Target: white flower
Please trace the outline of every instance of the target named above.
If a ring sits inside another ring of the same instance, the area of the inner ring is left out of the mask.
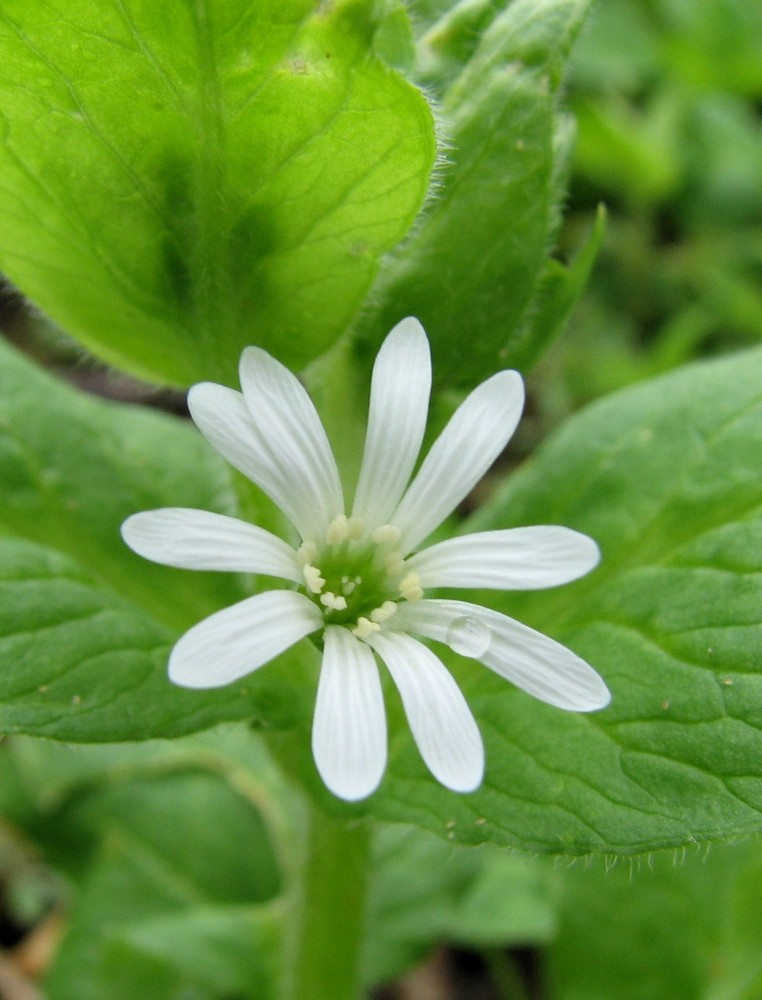
[[[290,371],[258,347],[245,349],[240,362],[241,392],[209,382],[195,385],[188,396],[192,419],[215,449],[263,490],[284,512],[300,537],[296,547],[258,527],[227,516],[198,510],[169,508],[135,514],[122,525],[123,539],[139,555],[175,567],[265,574],[291,583],[291,588],[261,592],[204,619],[179,639],[169,658],[169,678],[191,689],[226,685],[261,667],[302,638],[317,633],[323,649],[311,743],[317,768],[329,790],[348,801],[363,799],[377,788],[387,763],[386,715],[376,656],[386,665],[399,692],[417,746],[432,775],[453,791],[476,790],[483,777],[484,753],[480,734],[462,693],[438,657],[417,636],[448,644],[454,651],[472,657],[537,698],[564,709],[589,712],[607,705],[610,695],[600,676],[573,652],[532,629],[483,606],[428,596],[438,588],[534,589],[558,585],[580,577],[598,564],[598,547],[589,537],[560,526],[523,527],[456,537],[416,551],[430,533],[472,489],[507,444],[520,418],[524,398],[522,378],[516,371],[500,371],[471,392],[449,421],[408,486],[424,436],[432,369],[426,335],[418,321],[409,317],[393,328],[374,364],[365,450],[353,505],[348,515],[337,466],[321,421],[305,389]]]

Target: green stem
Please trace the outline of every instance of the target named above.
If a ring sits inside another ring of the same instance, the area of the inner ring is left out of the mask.
[[[286,977],[281,1000],[359,1000],[361,987],[361,950],[364,937],[364,924],[368,869],[369,831],[366,824],[330,818],[313,807],[309,821],[305,863],[301,873],[301,891],[295,893],[287,934],[291,934],[291,952],[286,954]]]

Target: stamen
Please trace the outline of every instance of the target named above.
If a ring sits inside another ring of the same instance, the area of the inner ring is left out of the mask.
[[[329,524],[326,534],[326,543],[330,545],[335,545],[341,543],[349,537],[348,520],[345,514],[340,514]]]
[[[341,581],[343,594],[349,597],[361,581],[361,577],[356,577],[352,579],[348,576],[343,576]]]
[[[320,601],[327,609],[340,611],[347,609],[347,602],[344,596],[336,595],[331,592],[326,592],[320,595]]]
[[[419,601],[423,596],[423,590],[420,585],[420,579],[418,574],[411,570],[401,581],[399,585],[399,590],[403,598],[411,602]]]
[[[397,612],[397,604],[392,601],[385,601],[381,606],[374,609],[370,612],[370,619],[374,622],[379,624],[391,618]]]
[[[358,619],[356,627],[352,631],[355,636],[362,640],[369,638],[375,632],[380,631],[381,625],[370,620],[362,615]]]
[[[390,524],[384,524],[377,527],[372,533],[371,537],[374,543],[379,544],[384,544],[395,545],[401,539],[401,531],[397,526]]]
[[[296,553],[298,562],[302,566],[312,562],[317,557],[318,551],[316,543],[310,540],[303,540]]]
[[[303,573],[305,581],[307,587],[312,593],[319,594],[327,581],[320,575],[319,567],[308,564],[303,567]]]
[[[404,559],[400,552],[394,551],[387,554],[384,559],[384,565],[387,571],[390,576],[396,576],[400,574],[404,567]]]
[[[353,540],[357,540],[361,538],[365,532],[365,526],[364,521],[359,517],[353,516],[348,519],[347,528],[348,537]]]

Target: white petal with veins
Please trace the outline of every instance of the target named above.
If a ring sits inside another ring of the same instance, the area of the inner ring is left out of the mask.
[[[529,526],[466,535],[449,539],[425,549],[408,560],[409,567],[418,572],[422,588],[453,587],[480,587],[505,590],[529,590],[557,586],[579,578],[596,566],[600,557],[597,545],[591,538],[574,530],[558,526]]]
[[[292,489],[299,506],[297,526],[303,537],[322,537],[331,521],[344,510],[342,489],[334,457],[324,429],[313,403],[296,376],[275,359],[259,348],[249,347],[244,350],[240,364],[240,376],[244,399],[252,420],[266,444],[274,467],[279,471],[282,481]]]
[[[354,503],[354,513],[372,525],[382,525],[398,504],[410,477],[420,450],[426,423],[431,381],[431,366],[428,342],[420,322],[409,316],[394,328],[384,342],[374,363],[365,447]]]
[[[135,552],[158,563],[185,569],[226,571],[265,574],[296,582],[302,582],[302,572],[293,549],[283,540],[259,527],[235,518],[201,510],[182,508],[164,508],[134,514],[124,522],[121,529],[124,540]]]
[[[241,393],[214,383],[200,383],[191,388],[188,395],[188,406],[194,421],[208,442],[231,464],[260,487],[286,515],[303,537],[311,535],[315,525],[313,498],[308,485],[302,480],[292,482],[283,472],[282,466],[273,458],[272,449],[254,423]]]
[[[327,787],[338,796],[349,801],[357,801],[370,795],[377,787],[385,770],[387,753],[385,708],[377,666],[370,648],[344,628],[332,626],[325,629],[325,644],[313,722],[312,747],[316,766]]]
[[[405,552],[412,550],[423,540],[447,517],[487,471],[504,448],[513,433],[521,415],[524,399],[523,383],[520,375],[513,371],[501,371],[474,389],[454,414],[428,453],[419,471],[390,519],[402,532],[401,548]]]
[[[273,590],[253,596],[220,611],[201,621],[182,636],[171,652],[169,663],[169,676],[172,681],[184,687],[202,689],[219,687],[239,679],[264,665],[294,644],[323,625],[322,617],[315,604],[303,595],[293,591]]]
[[[489,628],[491,639],[485,651],[478,656],[480,662],[533,696],[559,708],[576,711],[593,711],[604,707],[610,702],[610,693],[599,674],[575,653],[554,640],[500,613],[469,602],[431,599],[421,601],[414,605],[401,607],[393,622],[394,628],[403,628],[449,645],[449,630],[459,621],[472,619]]]
[[[368,641],[385,662],[399,691],[414,738],[423,759],[432,774],[444,785],[454,791],[467,792],[475,790],[481,782],[484,769],[484,749],[478,729],[465,699],[452,676],[431,650],[408,635],[382,632],[373,635]]]

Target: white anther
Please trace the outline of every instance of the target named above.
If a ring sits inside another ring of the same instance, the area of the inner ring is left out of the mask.
[[[366,617],[362,616],[358,618],[356,626],[352,631],[355,636],[362,640],[366,639],[375,632],[380,631],[381,625],[370,620]]]
[[[365,525],[363,520],[355,515],[349,518],[347,525],[347,529],[348,537],[353,540],[357,540],[361,538],[365,532]]]
[[[371,537],[374,543],[381,544],[395,545],[401,539],[401,531],[397,526],[390,524],[384,524],[377,527],[372,533]]]
[[[392,601],[385,601],[381,606],[374,609],[370,612],[370,617],[372,621],[380,624],[393,616],[397,610],[397,604]]]
[[[340,514],[329,524],[326,534],[326,544],[333,545],[338,544],[345,540],[349,537],[348,526],[348,520],[345,514]]]
[[[319,594],[327,581],[320,575],[320,569],[307,563],[303,568],[303,573],[306,586],[312,593]]]
[[[403,598],[411,602],[419,601],[423,596],[423,590],[420,585],[420,580],[419,576],[416,572],[411,571],[400,581],[399,590]]]
[[[296,551],[298,563],[302,566],[312,563],[317,556],[318,550],[316,543],[310,540],[304,540]]]
[[[342,595],[337,596],[331,592],[326,592],[320,595],[320,602],[328,609],[340,611],[346,609],[347,605],[346,599]]]
[[[347,576],[343,576],[341,581],[342,585],[342,591],[344,595],[349,596],[355,590],[357,585],[360,581],[360,578],[351,579]]]
[[[384,557],[384,565],[388,574],[391,576],[396,576],[400,574],[404,568],[404,559],[400,552],[394,551]]]

